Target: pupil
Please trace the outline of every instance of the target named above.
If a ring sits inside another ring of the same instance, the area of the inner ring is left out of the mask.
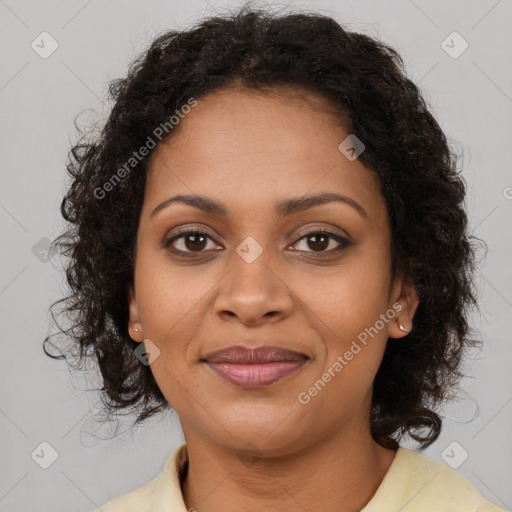
[[[200,250],[204,248],[204,243],[206,242],[206,238],[204,235],[198,234],[190,234],[192,235],[188,235],[185,239],[185,244],[188,250],[194,250],[194,248]],[[202,244],[199,248],[197,244],[197,239],[202,239]],[[195,241],[191,244],[189,244],[189,240],[191,240],[191,239]]]
[[[322,240],[324,241],[319,243],[321,244],[314,244],[312,245],[316,245],[316,248],[320,248],[317,246],[320,245],[321,246],[320,249],[325,249],[328,245],[328,237],[322,234],[314,234],[309,237],[309,241],[311,242],[311,240],[318,238],[324,239]]]

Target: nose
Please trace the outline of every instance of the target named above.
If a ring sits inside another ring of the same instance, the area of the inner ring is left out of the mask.
[[[276,322],[288,317],[291,313],[294,303],[291,291],[286,284],[285,280],[276,269],[272,268],[263,254],[250,264],[240,257],[235,255],[234,264],[222,280],[222,285],[215,301],[215,311],[225,321],[237,322],[246,325],[254,326],[265,323]]]

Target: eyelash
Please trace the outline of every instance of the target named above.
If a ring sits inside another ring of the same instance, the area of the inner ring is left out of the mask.
[[[293,245],[310,236],[319,234],[324,235],[339,242],[340,246],[329,251],[315,253],[315,251],[305,251],[312,254],[314,258],[319,258],[336,254],[353,245],[353,243],[342,237],[324,229],[315,229],[301,236]],[[199,229],[188,229],[179,232],[163,242],[163,247],[166,248],[174,242],[189,235],[201,235],[206,237],[215,242],[209,234]],[[176,251],[170,251],[181,256],[188,257],[193,257],[197,254],[200,254],[206,251],[199,251],[195,253],[192,251],[183,251],[180,250]]]

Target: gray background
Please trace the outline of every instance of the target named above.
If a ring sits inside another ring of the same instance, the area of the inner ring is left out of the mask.
[[[70,144],[77,136],[72,122],[77,114],[91,108],[78,118],[81,126],[104,119],[108,111],[104,101],[108,80],[123,76],[130,61],[163,29],[186,27],[199,18],[239,4],[234,2],[65,0],[45,1],[0,0],[0,35],[2,63],[0,69],[1,149],[0,225],[2,230],[0,277],[0,307],[2,334],[0,425],[2,449],[0,476],[0,512],[37,510],[57,512],[88,512],[115,496],[131,491],[158,473],[173,448],[184,441],[178,421],[171,413],[152,420],[132,433],[125,433],[126,420],[113,440],[102,441],[115,432],[93,420],[99,395],[84,390],[97,383],[92,373],[88,380],[68,373],[65,362],[50,360],[42,351],[42,339],[54,329],[47,307],[65,292],[59,257],[44,262],[45,239],[53,239],[62,229],[59,204],[65,189],[65,165]],[[370,34],[394,46],[405,60],[409,77],[419,84],[448,138],[464,155],[461,161],[469,188],[468,206],[473,233],[486,241],[490,250],[478,276],[482,314],[474,314],[474,325],[484,340],[484,348],[467,366],[470,376],[462,382],[461,400],[445,408],[446,419],[440,439],[423,454],[434,460],[454,464],[469,456],[456,470],[475,484],[485,496],[505,508],[512,508],[512,441],[512,395],[510,322],[512,303],[511,229],[512,203],[511,145],[512,93],[511,46],[512,4],[511,0],[459,1],[389,0],[385,1],[289,2],[289,7],[304,7],[333,16],[348,28]],[[30,45],[46,30],[60,46],[45,60]],[[47,441],[59,455],[47,469],[40,468],[31,455],[35,449],[41,460],[51,452],[39,443]],[[461,39],[446,38],[456,30],[470,46],[456,59],[445,50],[448,43],[452,53],[461,49]]]

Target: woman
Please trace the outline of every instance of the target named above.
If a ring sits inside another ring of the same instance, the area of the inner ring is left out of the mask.
[[[115,81],[109,89],[115,106],[98,138],[74,146],[68,170],[74,179],[62,203],[62,214],[72,226],[56,242],[71,259],[66,273],[73,293],[65,299],[67,312],[77,314],[70,334],[83,359],[93,356],[102,373],[107,410],[126,409],[137,413],[136,424],[170,406],[178,414],[186,442],[171,454],[161,473],[132,492],[109,501],[101,510],[166,512],[243,510],[444,511],[497,511],[501,509],[485,499],[471,483],[453,470],[398,444],[408,434],[424,449],[438,439],[442,423],[435,409],[456,388],[462,354],[473,342],[467,337],[469,308],[477,302],[473,290],[474,252],[464,208],[465,187],[443,133],[414,84],[404,76],[402,60],[393,49],[366,36],[345,30],[331,18],[312,14],[274,15],[247,7],[230,16],[212,18],[185,32],[165,32],[132,66],[126,79]]]

